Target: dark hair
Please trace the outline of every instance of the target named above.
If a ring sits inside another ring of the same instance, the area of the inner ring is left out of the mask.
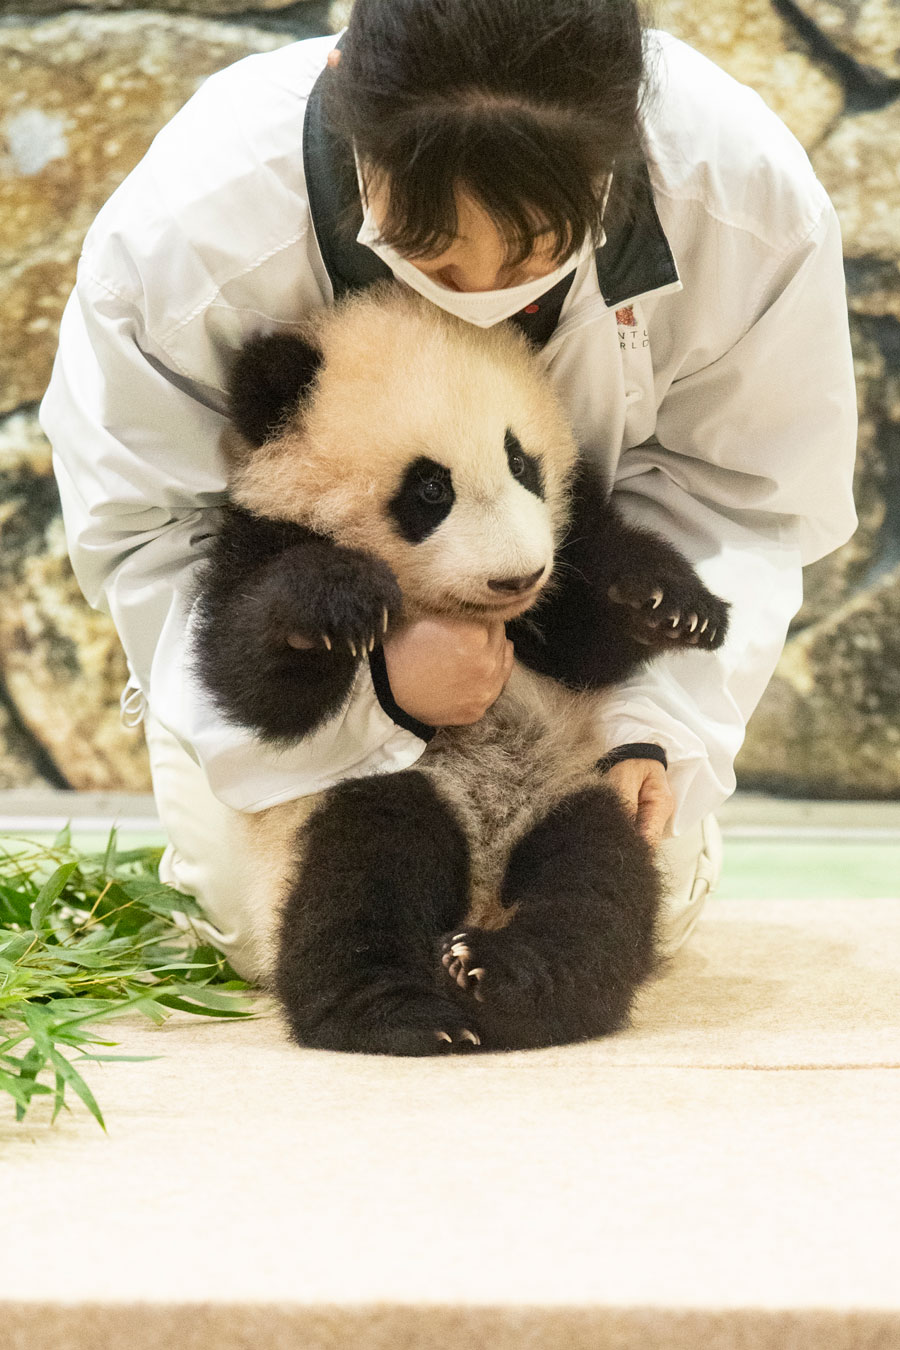
[[[345,147],[354,146],[364,168],[389,186],[389,206],[381,227],[382,240],[410,258],[438,254],[450,244],[458,228],[454,188],[464,188],[486,211],[505,237],[513,266],[529,256],[537,230],[552,232],[556,259],[561,262],[588,237],[599,238],[607,175],[615,171],[608,209],[618,220],[630,212],[632,185],[645,155],[640,115],[645,83],[641,16],[636,0],[356,0],[342,45],[342,56],[327,91],[329,117]]]

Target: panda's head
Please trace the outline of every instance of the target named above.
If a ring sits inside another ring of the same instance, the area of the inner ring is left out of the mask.
[[[450,316],[389,282],[322,311],[294,331],[252,339],[237,359],[231,386],[233,419],[242,439],[233,453],[232,500],[259,515],[297,522],[346,546],[375,553],[393,568],[408,608],[431,613],[487,615],[508,620],[531,606],[551,576],[555,549],[567,525],[567,484],[576,460],[576,445],[558,402],[524,338],[506,325],[482,331]]]

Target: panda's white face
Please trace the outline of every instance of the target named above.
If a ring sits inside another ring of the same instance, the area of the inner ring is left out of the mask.
[[[523,339],[505,327],[477,330],[396,289],[378,289],[317,317],[316,336],[325,356],[312,394],[275,438],[256,450],[234,479],[232,493],[240,504],[261,514],[294,520],[333,537],[340,544],[373,552],[394,569],[409,609],[435,613],[474,613],[509,619],[529,608],[551,576],[555,549],[567,520],[566,483],[577,454],[571,432],[554,395]]]
[[[436,446],[409,461],[386,505],[386,519],[397,541],[390,541],[394,570],[402,569],[401,585],[411,600],[432,610],[486,614],[509,619],[531,606],[552,572],[555,540],[552,519],[547,507],[540,457],[527,452],[512,428],[499,425],[458,432],[455,445]],[[383,537],[378,540],[379,552],[388,545]]]

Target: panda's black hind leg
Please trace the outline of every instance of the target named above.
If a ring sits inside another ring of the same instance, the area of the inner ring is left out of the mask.
[[[598,784],[565,797],[518,842],[510,858],[500,894],[505,905],[519,906],[510,924],[499,932],[460,927],[444,934],[441,956],[442,974],[451,996],[477,1017],[484,1050],[532,1048],[595,1038],[626,1026],[637,988],[658,970],[656,935],[662,885],[650,845],[641,836],[612,789]]]
[[[449,998],[435,969],[434,951],[440,933],[464,915],[469,891],[469,853],[461,828],[422,772],[410,771],[341,782],[304,825],[299,843],[302,860],[282,912],[273,985],[294,1039],[304,1047],[398,1055],[429,1055],[472,1051],[481,1043],[476,1017]]]

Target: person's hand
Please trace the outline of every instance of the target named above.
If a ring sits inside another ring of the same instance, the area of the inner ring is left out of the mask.
[[[666,770],[661,763],[653,759],[627,759],[611,767],[604,776],[609,783],[620,795],[642,834],[655,846],[661,842],[666,826],[673,815],[675,802],[667,780]]]
[[[388,635],[384,643],[385,663],[392,694],[398,705],[409,715],[430,726],[470,725],[480,720],[502,691],[511,673],[514,658],[513,645],[507,638],[503,621],[448,618],[419,618]]]

